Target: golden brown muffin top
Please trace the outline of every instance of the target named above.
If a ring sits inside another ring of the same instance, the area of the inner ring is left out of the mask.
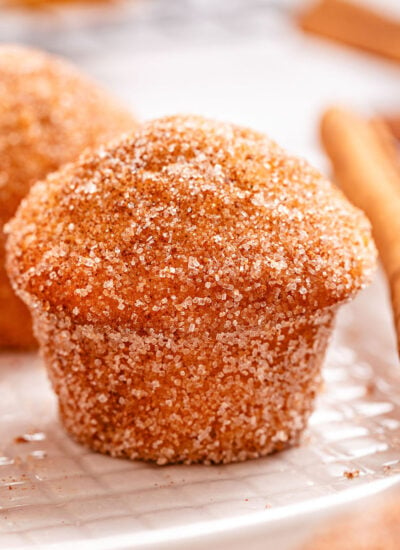
[[[132,129],[133,120],[130,114],[119,106],[106,93],[67,62],[56,57],[29,48],[13,45],[0,45],[0,225],[13,215],[21,199],[27,192],[31,184],[45,176],[65,163],[76,159],[86,147],[93,147],[119,134]]]
[[[248,129],[195,116],[173,116],[148,122],[129,137],[82,156],[77,163],[68,166],[34,186],[11,225],[9,273],[26,299],[33,296],[51,309],[66,310],[82,322],[127,323],[131,326],[169,326],[173,321],[179,329],[194,331],[197,323],[204,322],[206,312],[229,328],[245,310],[256,312],[261,321],[279,313],[284,316],[305,313],[334,305],[347,299],[368,282],[375,263],[375,250],[368,221],[361,212],[349,204],[342,194],[304,161],[290,156],[264,135]]]

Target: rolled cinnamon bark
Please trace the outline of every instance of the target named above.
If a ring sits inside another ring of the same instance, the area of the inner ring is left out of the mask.
[[[400,62],[400,22],[356,3],[346,0],[321,0],[301,15],[299,21],[302,28],[306,31],[321,35],[326,37]]]
[[[351,112],[337,108],[331,108],[324,114],[321,124],[321,135],[324,146],[331,160],[335,176],[343,191],[352,202],[366,213],[372,223],[374,238],[389,282],[399,351],[400,349],[400,174],[374,128],[369,121]]]
[[[380,117],[374,117],[370,122],[374,131],[375,131],[377,137],[380,141],[381,145],[384,149],[387,156],[391,161],[400,174],[400,152],[397,141],[396,137],[393,132],[392,129],[385,119]]]
[[[397,115],[391,115],[384,118],[384,119],[390,130],[397,140],[400,140],[400,114],[395,114]]]

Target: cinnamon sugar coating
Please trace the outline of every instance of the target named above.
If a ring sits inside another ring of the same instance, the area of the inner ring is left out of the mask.
[[[86,155],[35,185],[8,228],[9,273],[16,290],[32,311],[35,328],[60,404],[60,412],[66,428],[76,439],[102,452],[163,462],[227,462],[259,456],[296,442],[307,421],[319,383],[319,372],[337,307],[369,282],[376,259],[368,221],[329,182],[302,160],[289,156],[266,136],[244,128],[191,116],[178,116],[151,121],[126,138]]]
[[[132,116],[92,82],[65,61],[38,51],[16,45],[0,45],[0,277],[0,347],[30,347],[36,344],[32,334],[30,316],[25,306],[13,293],[4,268],[4,241],[2,233],[3,226],[15,212],[18,205],[33,183],[45,177],[48,173],[57,169],[63,164],[76,159],[85,148],[95,146],[133,128],[134,123]]]

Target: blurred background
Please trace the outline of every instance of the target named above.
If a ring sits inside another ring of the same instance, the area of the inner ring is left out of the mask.
[[[299,0],[106,0],[99,1],[2,0],[0,4],[0,41],[29,44],[68,57],[118,95],[142,119],[180,112],[191,112],[247,125],[264,131],[291,151],[306,157],[326,171],[327,165],[318,144],[318,120],[323,109],[331,103],[344,103],[372,114],[400,111],[400,63],[354,49],[301,30],[298,16],[318,2]],[[400,21],[400,0],[355,0],[393,21]]]

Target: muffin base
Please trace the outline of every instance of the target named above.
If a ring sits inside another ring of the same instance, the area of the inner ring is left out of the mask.
[[[154,461],[160,464],[183,462],[226,463],[259,457],[297,443],[313,407],[313,402],[320,385],[320,370],[331,331],[335,310],[331,309],[284,321],[272,320],[268,326],[245,328],[211,337],[207,330],[182,334],[172,331],[168,334],[142,330],[140,334],[132,330],[76,324],[68,315],[51,313],[35,308],[34,325],[51,381],[59,399],[60,416],[67,431],[73,438],[94,450],[115,456]]]

